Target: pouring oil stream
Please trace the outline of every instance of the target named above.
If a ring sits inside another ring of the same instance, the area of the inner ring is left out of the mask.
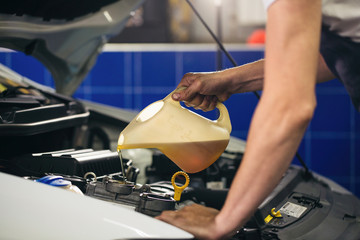
[[[120,149],[117,150],[120,161],[122,174],[123,176],[123,180],[125,184],[126,182],[126,177],[124,169],[123,159],[122,157],[122,153]]]

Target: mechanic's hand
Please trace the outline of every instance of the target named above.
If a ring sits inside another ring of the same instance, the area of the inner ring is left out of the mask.
[[[221,239],[219,230],[222,228],[216,226],[215,222],[215,218],[219,211],[215,209],[206,207],[196,204],[191,204],[193,205],[183,207],[183,208],[177,211],[163,211],[161,215],[156,217],[158,219],[173,225],[182,229],[194,235],[196,239]]]
[[[231,93],[230,81],[224,80],[228,78],[225,77],[226,73],[224,70],[220,72],[198,73],[188,73],[184,75],[181,81],[178,86],[178,88],[182,87],[186,87],[186,89],[175,92],[172,96],[173,99],[177,101],[183,101],[187,107],[192,107],[205,111],[209,111],[213,110],[216,106],[218,101],[222,102],[226,100],[230,97]]]

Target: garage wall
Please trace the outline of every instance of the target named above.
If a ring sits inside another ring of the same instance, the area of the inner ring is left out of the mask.
[[[138,45],[123,44],[119,45],[107,45],[104,52],[100,55],[96,64],[73,97],[99,102],[122,108],[140,110],[153,102],[163,98],[176,87],[182,76],[187,72],[212,71],[216,69],[216,46],[200,44],[173,45]],[[300,147],[299,152],[311,169],[334,180],[360,197],[360,115],[353,107],[345,90],[339,81],[336,80],[318,85],[316,92],[318,101],[318,106],[313,119],[305,135]],[[256,97],[251,93],[233,95],[225,104],[228,108],[232,122],[233,128],[232,135],[246,140],[251,117],[257,103]],[[40,83],[50,86],[54,85],[50,73],[36,60],[21,53],[6,51],[0,51],[0,62],[27,77]],[[228,49],[239,65],[263,58],[263,48],[250,48],[243,45],[227,45]],[[224,69],[232,66],[228,60],[223,58]]]

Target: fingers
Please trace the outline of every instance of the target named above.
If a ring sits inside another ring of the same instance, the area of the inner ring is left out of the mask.
[[[204,97],[202,103],[195,107],[196,108],[200,109],[206,112],[206,111],[210,111],[214,109],[216,106],[218,102],[218,100],[216,96],[211,96],[209,95]]]
[[[178,227],[193,234],[196,239],[220,239],[213,233],[216,232],[215,225],[215,218],[219,211],[215,209],[196,204],[191,204],[193,205],[183,207],[183,208],[177,211],[163,211],[161,215],[155,218],[163,221]]]
[[[218,102],[218,100],[216,96],[212,96],[208,95],[206,96],[202,95],[198,95],[195,97],[190,101],[186,101],[184,102],[186,106],[195,108],[196,109],[201,109],[201,110],[206,112],[209,111],[214,110]]]
[[[187,107],[192,107],[196,109],[200,109],[204,111],[209,111],[213,110],[216,106],[218,101],[217,97],[213,95],[202,95],[193,90],[192,90],[190,86],[189,89],[182,90],[175,92],[172,96],[173,99],[177,101],[183,101]]]
[[[182,81],[178,84],[178,90],[171,97],[176,101],[183,101],[186,106],[195,108],[196,109],[200,109],[204,111],[209,111],[213,110],[216,106],[219,100],[216,94],[216,89],[219,89],[213,83],[217,81],[213,81],[215,78],[213,73],[188,73],[183,76]],[[180,87],[185,87],[185,89],[179,89]]]
[[[174,211],[163,211],[161,214],[161,215],[154,217],[157,219],[161,220],[165,222],[171,223],[175,221],[175,220],[180,217],[179,216],[178,212]]]
[[[199,97],[201,98],[201,96],[199,93],[202,87],[201,74],[195,73],[188,73],[183,76],[183,77],[177,88],[178,89],[184,87],[186,88],[175,92],[172,96],[173,100],[188,102],[190,106],[191,105],[199,105],[200,103],[201,99],[199,101]]]
[[[197,204],[193,204],[184,207],[181,209],[177,211],[163,211],[162,214],[156,217],[158,219],[167,222],[174,222],[175,220],[180,221],[186,220],[188,221],[192,221],[196,218],[201,219],[206,219],[215,217],[219,211],[215,209],[207,207]]]
[[[189,220],[188,217],[189,217],[185,210],[180,210],[178,211],[163,211],[161,214],[161,215],[154,217],[157,219],[165,222],[183,229],[185,230]]]

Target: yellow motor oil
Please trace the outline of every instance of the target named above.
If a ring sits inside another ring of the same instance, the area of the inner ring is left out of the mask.
[[[165,98],[151,104],[139,113],[120,134],[118,141],[118,152],[122,149],[147,148],[157,148],[178,166],[182,170],[189,173],[195,173],[205,169],[217,160],[226,148],[230,138],[231,128],[231,124],[227,109],[224,104],[220,103],[217,104],[220,114],[218,120],[210,120],[186,108],[182,107],[178,101],[175,101],[171,98],[172,92]]]

